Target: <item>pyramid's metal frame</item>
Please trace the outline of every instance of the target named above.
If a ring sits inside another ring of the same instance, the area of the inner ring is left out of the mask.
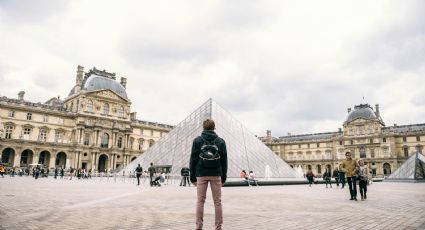
[[[189,166],[192,143],[195,138],[200,135],[203,130],[202,124],[204,120],[209,118],[214,120],[216,124],[216,133],[226,141],[228,156],[228,178],[238,178],[241,170],[253,170],[257,178],[298,178],[296,171],[274,153],[229,113],[211,99],[209,99],[167,134],[151,147],[147,151],[132,162],[123,170],[127,172],[133,172],[139,163],[146,170],[151,162],[155,165],[172,165],[171,171],[171,175],[180,175],[180,171],[183,166]]]
[[[406,181],[421,182],[425,182],[425,156],[418,152],[413,155],[407,159],[407,161],[400,166],[396,171],[389,176],[386,180],[391,181]]]

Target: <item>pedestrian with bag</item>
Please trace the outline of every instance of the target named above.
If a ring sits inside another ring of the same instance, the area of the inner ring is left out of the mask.
[[[137,182],[138,182],[137,186],[140,186],[140,177],[142,176],[143,170],[141,166],[140,165],[139,163],[135,170],[136,172]]]

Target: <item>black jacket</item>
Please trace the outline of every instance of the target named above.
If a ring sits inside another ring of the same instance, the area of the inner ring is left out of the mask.
[[[225,183],[227,176],[227,154],[226,143],[222,138],[218,137],[216,133],[212,130],[204,130],[201,135],[203,137],[199,137],[195,138],[193,142],[190,160],[190,179],[192,183],[197,181],[196,177],[211,176],[221,176],[222,183]],[[199,160],[199,155],[201,152],[201,148],[204,142],[203,138],[209,142],[213,141],[217,145],[220,156],[220,166],[217,168],[202,168],[200,164],[198,164]]]

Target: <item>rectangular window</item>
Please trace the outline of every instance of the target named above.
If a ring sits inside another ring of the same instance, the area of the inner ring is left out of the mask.
[[[48,115],[43,115],[43,122],[48,122]]]
[[[407,142],[407,138],[405,137],[403,137],[403,142]]]
[[[320,143],[317,143],[317,147],[320,147]]]
[[[310,148],[310,144],[307,144],[307,147]]]
[[[63,141],[63,133],[59,132],[61,133],[55,133],[55,142],[58,143],[62,143]]]
[[[371,137],[369,140],[370,143],[373,143],[373,139]]]
[[[298,144],[298,148],[301,148],[301,146],[302,145]]]
[[[8,113],[8,117],[14,117],[15,111],[9,111]]]
[[[351,145],[354,145],[354,140],[350,140]]]
[[[27,118],[25,119],[29,120],[32,120],[32,113],[27,113]]]
[[[41,131],[40,129],[39,140],[39,141],[44,142],[46,142],[47,136],[47,131],[43,129]]]
[[[120,148],[122,147],[122,142],[123,138],[122,137],[118,137],[117,145],[119,149]]]
[[[84,145],[88,146],[89,145],[89,141],[90,135],[86,133],[84,136]]]
[[[339,141],[339,145],[343,146],[341,145],[343,145],[343,141]]]
[[[375,153],[374,149],[370,149],[370,152],[371,158],[375,158]]]
[[[13,127],[11,126],[6,126],[5,137],[5,139],[11,139],[12,137]]]
[[[383,142],[386,143],[386,138],[383,138]]]
[[[31,131],[31,128],[24,128],[23,138],[26,140],[29,140],[30,135]]]
[[[420,136],[416,136],[416,141],[420,141],[420,139],[421,141]]]

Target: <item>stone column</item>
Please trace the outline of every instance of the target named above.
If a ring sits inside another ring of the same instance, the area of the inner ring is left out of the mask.
[[[55,164],[56,160],[56,156],[54,154],[50,154],[50,159],[49,168],[54,168],[57,166]]]
[[[32,163],[34,164],[38,164],[39,158],[40,153],[37,153],[33,152]]]
[[[15,152],[14,157],[13,163],[13,167],[17,167],[18,166],[19,168],[20,164],[21,153],[19,150]]]

